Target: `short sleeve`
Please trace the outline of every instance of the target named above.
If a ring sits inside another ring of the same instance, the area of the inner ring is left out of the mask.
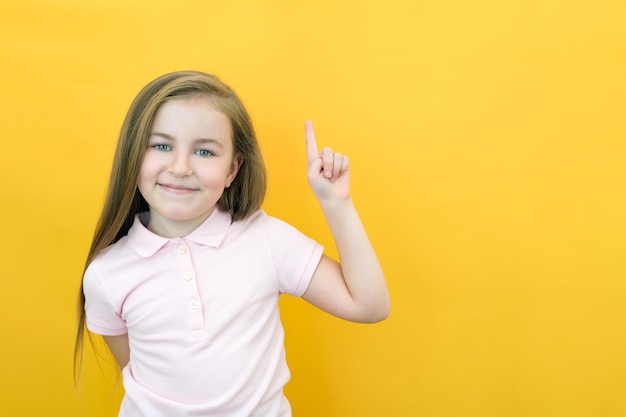
[[[273,261],[277,272],[280,292],[299,297],[303,295],[307,288],[323,254],[324,247],[287,223],[275,218],[267,216],[267,229]]]
[[[94,333],[109,336],[115,336],[127,333],[126,325],[124,321],[117,312],[110,300],[102,283],[96,273],[92,262],[87,269],[83,278],[83,289],[85,297],[85,301],[86,323],[88,330]]]

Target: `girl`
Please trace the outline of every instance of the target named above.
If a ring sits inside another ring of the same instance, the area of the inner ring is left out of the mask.
[[[77,356],[80,361],[85,326],[90,332],[101,335],[122,370],[125,393],[118,416],[130,417],[215,416],[291,416],[290,407],[282,392],[289,378],[277,301],[281,292],[299,297],[337,317],[358,322],[376,322],[388,317],[389,299],[383,272],[350,197],[348,158],[327,148],[318,153],[312,122],[305,123],[309,183],[323,210],[338,249],[341,264],[324,255],[321,246],[286,223],[269,216],[260,208],[265,194],[266,175],[263,161],[249,116],[236,93],[214,76],[197,72],[179,72],[163,75],[143,88],[133,102],[124,121],[116,151],[107,197],[89,252],[80,293]]]

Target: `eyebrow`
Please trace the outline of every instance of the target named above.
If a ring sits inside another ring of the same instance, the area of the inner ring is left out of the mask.
[[[198,139],[194,139],[194,143],[199,144],[205,144],[209,143],[214,144],[220,147],[222,147],[223,146],[221,142],[216,139],[210,138],[196,138]],[[151,131],[150,136],[157,136],[165,139],[171,141],[175,141],[175,137],[171,135],[165,133],[159,132],[152,132]]]

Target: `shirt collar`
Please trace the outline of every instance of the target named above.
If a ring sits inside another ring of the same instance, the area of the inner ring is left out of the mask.
[[[128,233],[128,240],[131,247],[142,257],[149,257],[153,255],[170,241],[180,239],[198,244],[217,248],[221,245],[232,222],[232,218],[230,214],[215,208],[209,217],[188,235],[181,238],[168,238],[160,236],[150,231],[144,224],[143,220],[149,219],[149,212],[140,213],[135,216],[134,222]]]

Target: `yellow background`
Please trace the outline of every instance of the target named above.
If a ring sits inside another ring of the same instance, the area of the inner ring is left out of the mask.
[[[79,391],[72,385],[74,303],[83,263],[102,202],[116,138],[129,102],[146,82],[167,71],[192,68],[218,74],[239,92],[253,116],[269,169],[271,185],[265,208],[325,244],[334,256],[331,237],[305,180],[304,119],[314,119],[320,145],[331,145],[352,157],[353,195],[386,271],[393,301],[392,317],[380,325],[358,325],[334,319],[296,299],[282,300],[288,358],[294,377],[286,389],[297,417],[460,416],[606,417],[626,415],[626,309],[625,132],[626,98],[626,7],[623,1],[522,0],[250,1],[3,0],[0,4],[0,232],[0,378],[0,416],[114,416],[120,396],[110,362],[88,354]]]

